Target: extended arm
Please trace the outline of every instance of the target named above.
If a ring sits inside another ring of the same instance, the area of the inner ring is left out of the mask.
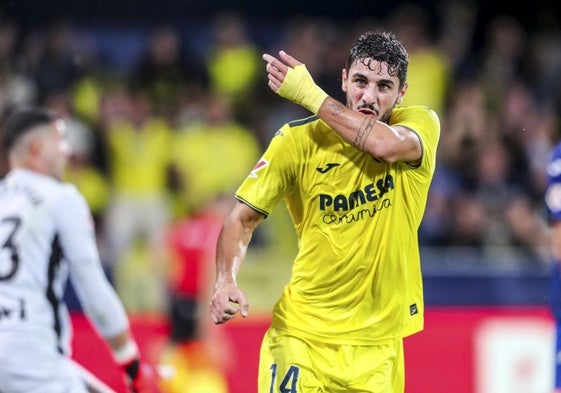
[[[294,102],[305,107],[313,113],[317,115],[328,124],[345,140],[357,148],[385,162],[406,161],[412,163],[416,163],[420,160],[422,152],[420,141],[414,132],[404,127],[391,127],[385,123],[377,120],[374,116],[366,115],[347,107],[338,101],[330,97],[317,86],[302,63],[282,51],[277,58],[268,54],[263,55],[263,59],[267,62],[268,84],[273,91]]]
[[[55,218],[59,230],[60,240],[64,255],[70,266],[70,276],[76,292],[84,311],[111,348],[114,360],[122,369],[125,374],[125,381],[130,391],[136,393],[155,392],[155,376],[150,366],[141,361],[139,349],[130,329],[128,317],[123,305],[115,291],[107,279],[101,265],[95,239],[94,230],[88,207],[84,199],[77,191],[70,190],[61,201],[61,205],[57,210],[58,214]]]
[[[217,242],[216,265],[216,280],[212,297],[210,303],[210,310],[212,319],[215,324],[221,324],[231,320],[239,311],[243,317],[247,317],[249,304],[244,293],[238,288],[236,278],[239,270],[246,256],[248,246],[254,231],[265,216],[239,201],[225,221]]]

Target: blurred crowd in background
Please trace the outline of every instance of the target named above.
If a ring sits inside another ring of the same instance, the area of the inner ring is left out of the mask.
[[[119,279],[115,282],[129,309],[162,309],[166,307],[170,271],[175,271],[171,260],[181,257],[181,236],[176,236],[181,224],[203,213],[220,219],[231,205],[233,192],[253,167],[273,135],[284,122],[310,115],[302,108],[276,96],[268,88],[261,53],[283,49],[306,64],[318,84],[331,95],[345,101],[340,88],[341,72],[351,43],[365,30],[390,29],[403,41],[410,55],[409,88],[403,105],[420,104],[430,106],[441,116],[442,130],[437,167],[419,237],[429,264],[541,269],[549,265],[548,234],[543,212],[546,162],[560,126],[561,96],[561,30],[555,22],[530,31],[514,17],[499,14],[489,22],[478,45],[474,45],[476,8],[468,2],[444,2],[435,16],[416,4],[403,4],[382,19],[365,15],[363,19],[340,22],[334,18],[297,16],[277,25],[252,23],[236,12],[216,13],[207,24],[84,24],[55,19],[40,25],[28,26],[0,11],[0,113],[7,114],[15,105],[42,104],[66,116],[73,153],[66,177],[84,193],[94,214],[103,259],[109,273]],[[256,246],[267,249],[293,233],[265,228],[254,239]],[[148,272],[130,286],[128,263],[136,264],[134,271]],[[7,170],[3,162],[0,175]]]
[[[24,22],[0,10],[0,125],[16,105],[42,104],[65,116],[73,153],[64,179],[74,183],[85,196],[93,212],[103,264],[129,312],[166,312],[171,319],[171,341],[193,343],[214,334],[206,352],[193,344],[167,354],[181,371],[217,362],[227,368],[229,343],[203,327],[206,313],[197,304],[211,288],[215,240],[224,217],[233,204],[233,192],[250,171],[276,131],[286,122],[311,115],[305,110],[275,95],[268,88],[262,53],[283,49],[306,64],[317,83],[336,99],[346,100],[341,90],[341,74],[351,43],[365,30],[390,29],[403,41],[410,55],[409,86],[403,105],[428,105],[440,115],[442,130],[437,166],[420,235],[425,273],[431,269],[547,271],[550,263],[548,231],[544,213],[545,171],[550,152],[560,130],[561,96],[561,29],[554,16],[532,29],[506,13],[493,16],[485,26],[476,28],[477,5],[463,1],[444,1],[430,13],[420,3],[399,5],[381,19],[369,14],[354,20],[297,15],[275,24],[247,18],[243,13],[226,12],[178,23],[86,23],[67,18],[45,18],[43,23]],[[253,248],[264,259],[289,265],[296,246],[294,231],[281,206],[254,234]],[[228,390],[218,373],[205,379],[216,393]],[[6,173],[5,153],[1,153],[0,178]],[[169,386],[168,392],[185,391]]]

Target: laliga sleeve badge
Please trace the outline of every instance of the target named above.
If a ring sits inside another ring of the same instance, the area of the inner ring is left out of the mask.
[[[262,170],[267,166],[269,165],[269,161],[268,161],[263,158],[261,158],[250,173],[249,176],[249,177],[254,178],[258,178],[258,176],[257,172],[261,171]]]

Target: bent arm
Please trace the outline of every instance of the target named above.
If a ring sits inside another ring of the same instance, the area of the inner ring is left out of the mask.
[[[305,107],[325,121],[328,125],[347,142],[353,145],[358,149],[386,162],[404,161],[414,164],[420,163],[422,153],[421,142],[416,134],[408,128],[396,126],[392,127],[385,123],[377,120],[375,117],[366,115],[351,109],[329,96],[320,88],[316,85],[304,64],[282,51],[277,58],[268,54],[263,54],[263,59],[267,62],[268,84],[273,91],[285,98]]]
[[[247,255],[247,249],[254,231],[265,216],[239,201],[230,214],[225,220],[217,242],[216,263],[216,281],[214,287],[214,293],[211,299],[210,306],[211,315],[214,323],[224,323],[233,318],[239,311],[244,318],[247,314],[249,305],[244,293],[237,287],[237,275]]]
[[[378,120],[374,117],[352,110],[333,98],[327,97],[319,108],[318,116],[333,128],[343,139],[357,148],[385,162],[405,161],[412,163],[416,163],[421,159],[422,151],[420,140],[416,134],[408,128],[397,126],[392,127],[385,123]]]

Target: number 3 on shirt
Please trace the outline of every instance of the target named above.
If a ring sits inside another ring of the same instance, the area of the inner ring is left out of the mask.
[[[297,366],[291,365],[281,382],[279,386],[279,393],[297,393],[297,385],[299,374],[299,369]],[[271,371],[271,378],[270,393],[275,393],[274,387],[276,382],[277,376],[277,364],[273,364],[270,369]]]
[[[5,241],[1,245],[0,252],[0,256],[6,252],[7,252],[10,257],[11,264],[10,268],[6,270],[6,267],[0,264],[0,281],[7,280],[13,277],[15,274],[19,265],[19,257],[17,248],[14,242],[14,237],[21,224],[21,219],[18,217],[5,217],[0,223],[4,226],[8,225],[8,234]]]

